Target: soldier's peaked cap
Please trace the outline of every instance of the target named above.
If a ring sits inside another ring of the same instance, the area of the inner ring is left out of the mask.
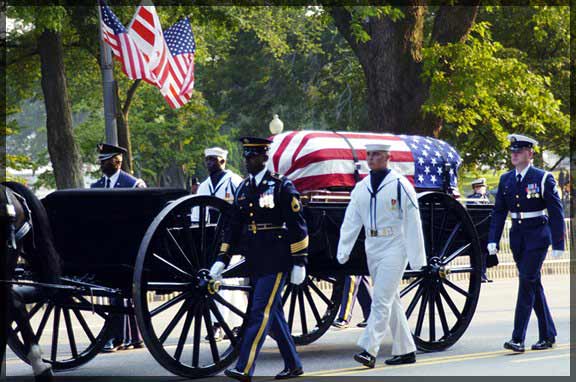
[[[511,134],[506,138],[511,142],[510,147],[511,152],[518,152],[525,148],[532,148],[537,145],[538,145],[538,141],[530,137],[525,135],[515,134]]]
[[[263,138],[251,137],[242,137],[238,140],[242,143],[244,150],[244,155],[245,157],[253,155],[266,154],[268,151],[272,142],[271,140]]]
[[[486,186],[486,178],[480,178],[476,179],[471,182],[471,186]]]
[[[117,155],[122,155],[128,153],[126,149],[122,147],[110,144],[104,143],[99,143],[97,146],[98,156],[98,160],[103,161],[109,159]]]

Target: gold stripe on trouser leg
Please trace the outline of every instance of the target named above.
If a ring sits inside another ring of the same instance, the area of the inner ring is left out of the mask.
[[[343,319],[346,320],[349,315],[354,290],[355,286],[355,276],[350,276],[350,288],[349,290],[347,302]]]
[[[269,319],[269,314],[282,278],[283,273],[281,272],[277,274],[275,283],[264,312],[264,316],[260,327],[255,338],[251,347],[250,354],[244,372],[246,374],[248,374],[251,368],[254,361],[256,350],[262,336],[265,328]]]

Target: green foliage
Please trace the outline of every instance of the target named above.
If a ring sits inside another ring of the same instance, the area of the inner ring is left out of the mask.
[[[503,150],[507,146],[506,137],[509,132],[527,133],[539,139],[542,147],[560,149],[554,145],[554,137],[565,137],[569,130],[569,117],[560,110],[561,102],[555,98],[550,88],[550,78],[531,71],[528,65],[508,53],[502,44],[493,40],[488,23],[484,22],[476,24],[466,43],[449,44],[444,46],[436,44],[424,50],[423,76],[431,82],[430,96],[423,109],[443,119],[448,126],[442,130],[444,139],[454,142],[464,155],[464,161],[470,165],[477,163],[501,165],[501,158],[507,158]]]
[[[366,21],[370,18],[379,18],[388,17],[394,22],[398,21],[404,17],[404,14],[401,9],[393,6],[345,6],[346,10],[350,13],[352,19],[350,25],[351,31],[357,42],[361,43],[365,43],[369,41],[371,37],[366,27]]]

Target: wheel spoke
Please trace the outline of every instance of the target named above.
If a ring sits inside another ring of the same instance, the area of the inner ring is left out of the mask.
[[[77,299],[86,304],[92,306],[93,304],[85,298],[82,296],[79,295],[74,297],[78,298]],[[101,310],[96,308],[95,313],[105,320],[108,319],[107,315],[106,315],[99,311]]]
[[[201,258],[200,256],[201,261],[200,265],[203,267],[207,266],[206,249],[206,206],[203,205],[199,207],[200,209],[200,219],[199,223],[200,229],[200,252]]]
[[[38,302],[40,303],[36,303],[34,307],[29,311],[28,316],[28,320],[31,320],[34,316],[40,309],[44,304],[43,302]]]
[[[447,279],[441,279],[443,283],[444,283],[467,298],[469,297],[469,293]]]
[[[195,310],[194,325],[193,350],[192,359],[192,367],[198,367],[199,361],[200,344],[201,330],[201,326],[202,322],[201,317],[201,312],[200,310],[202,306],[200,306]]]
[[[454,252],[449,256],[443,260],[441,264],[444,265],[446,265],[459,256],[468,249],[470,248],[471,244],[472,243],[469,243],[461,247]]]
[[[407,319],[409,319],[418,302],[424,291],[423,285],[421,284],[420,284],[408,307],[406,311],[406,315]]]
[[[449,273],[453,274],[466,273],[471,273],[477,270],[472,267],[452,267],[450,268],[449,269]]]
[[[159,260],[173,269],[179,272],[184,275],[188,276],[189,278],[193,278],[193,276],[187,272],[186,272],[180,268],[175,265],[171,263],[167,260],[163,258],[155,253],[152,254],[152,255]]]
[[[250,286],[234,285],[223,284],[220,286],[220,290],[240,291],[249,292],[252,290],[252,287]]]
[[[219,351],[214,337],[214,333],[212,320],[210,316],[209,309],[202,309],[204,320],[211,351],[213,361],[215,364],[220,362]]]
[[[195,312],[198,307],[197,305],[192,309],[187,309],[185,321],[181,332],[179,338],[174,355],[174,357],[177,361],[181,361],[180,360],[184,346],[186,342],[192,321],[194,317]]]
[[[283,294],[282,299],[282,306],[284,306],[287,300],[291,293],[292,289],[293,289],[292,284],[289,283],[286,288]]]
[[[194,263],[195,269],[199,269],[200,268],[198,251],[196,247],[193,233],[191,228],[185,228],[185,234],[187,241],[187,243],[192,253],[192,260]]]
[[[423,282],[423,278],[418,278],[412,282],[400,291],[400,297],[402,298],[412,290]]]
[[[231,311],[237,315],[245,319],[246,315],[246,314],[229,302],[225,300],[222,296],[218,294],[213,294],[213,298],[221,304],[225,306]]]
[[[297,293],[294,291],[292,291],[291,296],[290,302],[289,315],[288,323],[291,333],[292,331],[293,324],[294,318],[295,309]]]
[[[437,294],[435,290],[429,291],[430,295],[428,297],[428,302],[429,308],[428,306],[429,313],[428,311],[429,323],[429,340],[433,343],[436,339],[435,316],[435,295]]]
[[[317,324],[316,327],[319,327],[322,321],[322,319],[319,313],[308,287],[305,287],[304,292],[305,295],[311,308],[313,314]]]
[[[78,358],[78,354],[77,350],[76,343],[72,326],[69,309],[63,309],[63,313],[64,315],[66,328],[69,342],[70,348],[73,358]]]
[[[224,225],[224,222],[221,213],[218,217],[218,221],[217,221],[213,239],[210,251],[210,255],[212,255],[216,254],[219,249],[218,245],[219,245],[221,241],[221,237]],[[212,259],[212,258],[208,259],[211,263]]]
[[[435,298],[437,306],[441,324],[442,326],[444,337],[449,334],[450,329],[449,328],[446,316],[441,298],[439,294],[436,294],[436,298]]]
[[[163,344],[174,329],[175,327],[181,319],[184,314],[192,307],[192,302],[187,300],[186,299],[174,317],[169,323],[159,338],[159,343]]]
[[[147,282],[146,287],[147,291],[163,291],[178,292],[182,292],[190,289],[193,283],[187,282]]]
[[[164,303],[150,312],[150,317],[153,317],[162,312],[170,308],[179,302],[191,296],[191,292],[185,292],[180,294],[172,299]]]
[[[415,332],[415,336],[420,337],[422,327],[426,311],[426,307],[428,299],[429,292],[428,291],[424,291],[424,292],[420,306],[416,325]]]
[[[171,229],[166,228],[166,232],[167,232],[171,240],[174,244],[178,250],[180,254],[186,261],[190,266],[191,270],[195,270],[195,268],[192,264],[190,260],[183,250],[181,246],[174,236],[170,230]]]
[[[46,309],[43,315],[36,334],[35,338],[35,342],[38,343],[40,339],[47,322],[48,319],[52,310],[53,310],[53,305],[49,304]]]
[[[230,340],[233,346],[236,346],[237,342],[237,339],[235,335],[223,318],[223,317],[217,306],[214,302],[213,300],[209,300],[209,307],[211,311],[222,328]]]
[[[95,342],[96,340],[94,336],[82,315],[79,310],[73,308],[73,312],[83,329],[86,335],[87,335],[91,342]]]
[[[454,240],[462,225],[462,223],[460,222],[456,224],[456,225],[452,230],[442,249],[442,250],[439,254],[439,258],[443,258],[448,250],[452,244]]]
[[[435,235],[434,226],[434,212],[435,202],[431,200],[430,205],[430,211],[429,236],[430,256],[434,256],[435,252],[435,248],[434,233]]]
[[[334,305],[331,300],[326,297],[318,287],[313,283],[309,283],[310,288],[327,304],[329,309],[331,309]]]
[[[446,301],[446,302],[458,320],[462,319],[462,315],[459,311],[455,304],[442,284],[439,285],[439,290],[442,295]]]
[[[60,307],[56,307],[54,315],[53,328],[52,338],[51,359],[52,362],[55,362],[57,357],[58,339],[58,338],[60,315],[61,308]]]
[[[302,335],[306,335],[308,332],[306,319],[306,315],[304,301],[303,293],[301,289],[299,289],[298,294],[298,298],[300,314],[302,333]]]

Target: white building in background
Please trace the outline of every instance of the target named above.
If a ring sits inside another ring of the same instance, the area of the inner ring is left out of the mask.
[[[35,185],[40,175],[48,171],[52,171],[51,165],[41,167],[36,170],[29,169],[17,170],[10,168],[7,169],[7,177],[12,178],[16,178],[22,181],[25,185],[33,190],[37,197],[42,198],[56,189],[52,189],[43,187],[36,188]],[[91,184],[97,180],[89,175],[90,172],[97,170],[98,166],[92,165],[84,165],[84,187],[89,188]]]

